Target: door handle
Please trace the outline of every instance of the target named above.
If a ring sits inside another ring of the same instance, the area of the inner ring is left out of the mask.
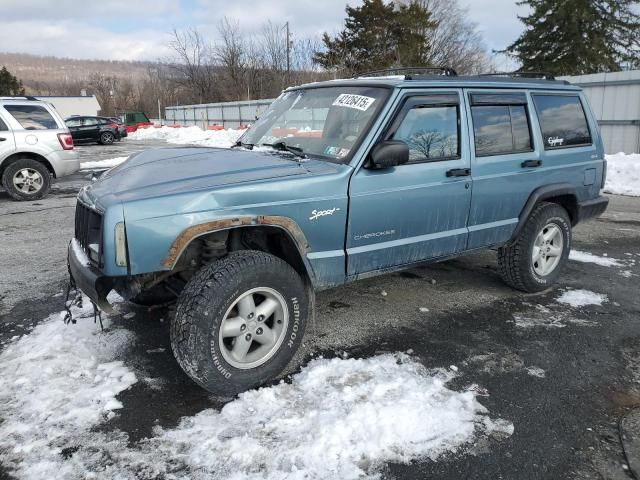
[[[471,172],[469,168],[462,168],[460,169],[452,169],[447,171],[446,174],[447,177],[459,177],[470,176]]]
[[[521,167],[524,168],[534,168],[538,167],[542,165],[542,161],[538,160],[528,160],[523,162],[522,161]]]
[[[0,142],[6,141],[7,139],[8,138],[0,137]]]

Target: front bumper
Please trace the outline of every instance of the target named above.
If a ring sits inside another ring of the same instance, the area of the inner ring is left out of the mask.
[[[610,200],[606,197],[600,196],[597,198],[578,203],[577,208],[577,222],[582,222],[601,215],[606,209]]]
[[[112,313],[113,309],[108,302],[106,297],[113,288],[114,278],[104,276],[101,272],[91,265],[86,263],[85,259],[79,259],[70,241],[68,248],[68,263],[69,271],[75,282],[76,286],[94,302],[99,308],[107,313]]]

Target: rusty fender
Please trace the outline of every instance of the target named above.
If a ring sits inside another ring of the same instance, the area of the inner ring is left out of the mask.
[[[290,234],[303,256],[309,251],[309,246],[305,237],[301,229],[294,221],[289,218],[280,216],[257,216],[255,217],[238,217],[218,220],[195,225],[183,230],[180,234],[174,241],[162,263],[163,266],[172,269],[183,251],[189,244],[194,239],[205,234],[230,229],[236,227],[256,226],[261,225],[276,226],[283,229]]]

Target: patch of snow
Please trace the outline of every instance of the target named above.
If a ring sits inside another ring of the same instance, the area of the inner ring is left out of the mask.
[[[527,368],[525,369],[529,375],[540,378],[545,378],[546,376],[546,372],[541,368],[533,366],[529,367],[525,367]]]
[[[604,192],[620,195],[640,196],[640,154],[629,154],[620,153],[612,155],[606,155],[607,165],[607,177]]]
[[[588,290],[581,289],[577,290],[569,290],[563,293],[556,301],[562,303],[570,305],[574,307],[578,307],[590,305],[601,305],[609,300],[608,299],[607,295],[596,293]]]
[[[569,255],[569,259],[575,261],[586,263],[591,263],[596,264],[602,266],[610,267],[617,266],[623,266],[617,259],[601,256],[595,255],[590,253],[572,249]]]
[[[82,170],[95,169],[105,169],[113,167],[118,165],[126,161],[128,157],[116,157],[97,161],[91,161],[81,162],[80,167]]]
[[[93,308],[88,299],[84,297],[83,308],[73,307],[72,312],[79,321],[74,325],[64,325],[61,313],[53,315],[9,346],[0,355],[0,419],[0,461],[19,478],[70,478],[68,468],[61,463],[63,449],[75,446],[75,442],[90,429],[113,415],[112,411],[123,407],[115,396],[136,382],[136,375],[121,362],[116,360],[132,340],[132,333],[122,329],[108,330],[109,320],[104,320],[106,331],[102,332],[92,321]]]
[[[149,128],[139,129],[128,136],[133,140],[164,140],[169,143],[207,146],[212,147],[227,148],[231,147],[245,131],[232,129],[222,130],[203,130],[197,126],[174,128],[164,126],[160,128]]]
[[[148,447],[165,459],[183,458],[193,472],[199,472],[202,477],[220,479],[232,478],[267,479],[339,478],[352,479],[375,474],[385,461],[404,462],[424,458],[436,459],[442,454],[458,449],[478,436],[497,432],[509,435],[513,432],[513,424],[500,420],[491,420],[473,392],[455,392],[446,388],[446,383],[453,377],[443,371],[431,372],[404,354],[388,354],[366,359],[315,359],[288,383],[243,393],[220,411],[206,410],[193,417],[184,419],[178,427],[172,430],[157,429],[157,436],[149,440]]]

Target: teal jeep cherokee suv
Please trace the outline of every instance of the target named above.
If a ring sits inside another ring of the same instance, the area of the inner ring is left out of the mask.
[[[170,331],[173,353],[186,374],[214,394],[233,394],[275,378],[288,363],[301,342],[314,305],[314,291],[487,248],[496,249],[499,272],[508,285],[528,293],[546,289],[557,280],[570,252],[573,225],[604,212],[608,200],[599,194],[607,171],[598,126],[581,89],[565,82],[519,75],[458,76],[448,69],[423,72],[407,70],[311,84],[287,89],[231,149],[185,147],[150,150],[134,155],[79,192],[74,238],[69,247],[69,269],[78,287],[106,312],[111,308],[105,297],[112,289],[131,301],[144,304],[178,300]]]

